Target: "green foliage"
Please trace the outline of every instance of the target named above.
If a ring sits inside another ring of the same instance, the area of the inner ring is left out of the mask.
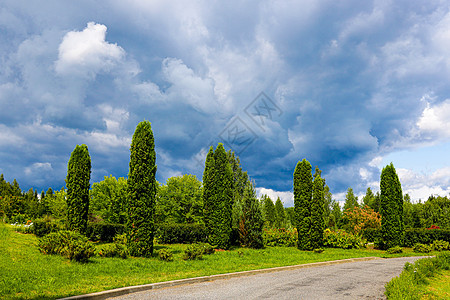
[[[298,232],[298,248],[302,250],[312,250],[313,248],[310,238],[311,236],[311,214],[310,210],[312,199],[312,193],[313,187],[311,171],[312,169],[311,165],[305,158],[302,161],[298,162],[294,172],[294,198],[295,220],[295,226]]]
[[[446,241],[440,240],[435,240],[432,245],[433,250],[437,251],[450,250],[450,243]]]
[[[104,221],[110,223],[125,224],[127,219],[126,210],[127,184],[127,179],[120,177],[122,178],[117,179],[111,175],[109,176],[105,176],[103,181],[97,182],[93,184],[90,193],[91,200],[90,209],[91,214],[100,216]]]
[[[287,225],[287,221],[285,209],[282,202],[281,203],[281,199],[278,197],[275,203],[275,227],[280,228],[285,228]]]
[[[323,253],[324,251],[324,249],[322,248],[316,248],[312,251],[315,253]]]
[[[433,243],[433,241],[437,240],[441,240],[445,241],[450,242],[450,230],[441,230],[443,229],[436,230],[432,230],[422,228],[418,229],[406,229],[405,232],[404,241],[403,245],[407,247],[411,247],[417,243],[429,244]]]
[[[90,257],[94,256],[95,248],[91,242],[87,240],[87,238],[77,232],[69,231],[60,231],[58,232],[50,233],[39,240],[38,247],[41,252],[45,254],[59,254],[66,258],[80,262],[87,262]]]
[[[50,217],[45,217],[41,219],[35,219],[33,222],[33,229],[32,234],[33,232],[36,236],[41,237],[53,232],[56,232],[61,230],[65,230],[66,228],[65,224],[60,220],[57,220]]]
[[[380,240],[381,236],[381,229],[371,228],[365,228],[361,233],[362,236],[369,242],[373,242],[377,240]]]
[[[365,239],[358,235],[354,235],[350,233],[348,233],[343,230],[332,231],[327,228],[324,232],[324,246],[333,248],[352,249],[357,249],[364,248],[367,243]]]
[[[406,263],[403,271],[399,276],[394,278],[386,284],[385,296],[386,295],[388,299],[400,300],[407,299],[422,299],[421,291],[424,285],[428,283],[428,278],[434,277],[436,275],[442,270],[450,270],[450,253],[444,252],[433,258],[426,258],[418,260],[413,264]]]
[[[323,244],[323,234],[325,227],[323,215],[324,203],[324,180],[320,177],[320,173],[317,173],[318,168],[316,171],[316,175],[313,182],[313,190],[311,208],[310,207],[311,215],[311,231],[310,235],[311,245],[313,249],[320,248]]]
[[[115,224],[100,222],[96,223],[89,223],[87,228],[86,235],[89,239],[93,241],[112,242],[115,236],[119,234],[123,234],[125,231],[125,225],[121,224]]]
[[[67,217],[69,229],[85,233],[87,228],[89,204],[89,195],[91,167],[91,161],[87,146],[83,144],[82,146],[77,145],[73,151],[69,160],[66,180],[67,192]]]
[[[421,215],[423,226],[427,228],[431,227],[433,224],[443,229],[450,229],[450,201],[447,197],[435,196],[430,196],[428,200],[424,203],[421,211]]]
[[[264,219],[267,226],[271,227],[275,225],[276,217],[275,206],[271,198],[267,195],[263,195],[261,198],[262,204],[263,205]]]
[[[432,246],[419,243],[418,243],[414,245],[413,250],[414,252],[419,253],[428,253],[432,251]]]
[[[128,250],[125,244],[121,243],[115,243],[111,244],[105,244],[101,246],[97,253],[101,257],[117,257],[122,258],[124,259],[128,257]]]
[[[242,214],[240,217],[239,231],[241,244],[247,247],[258,249],[264,247],[263,236],[263,229],[264,223],[260,206],[259,207],[259,202],[256,197],[256,193],[254,189],[252,184],[248,182],[245,188],[243,196]]]
[[[215,182],[214,171],[215,164],[214,157],[214,151],[212,146],[211,146],[205,160],[205,167],[203,175],[203,208],[204,224],[208,231],[208,235],[213,234],[214,216],[214,212],[216,204],[216,196],[214,186]]]
[[[336,230],[341,227],[342,223],[342,215],[343,215],[342,211],[338,202],[333,200],[331,205],[332,207],[328,224],[328,227],[332,229]]]
[[[282,228],[265,228],[263,231],[263,235],[264,245],[269,246],[294,247],[297,245],[298,234],[295,228],[290,229]]]
[[[353,189],[352,188],[348,188],[346,196],[345,201],[343,208],[344,211],[355,207],[359,207],[358,201],[358,197],[354,195]]]
[[[127,234],[128,248],[132,256],[141,256],[150,257],[153,251],[155,200],[157,185],[155,177],[157,167],[155,163],[156,157],[154,139],[150,121],[143,121],[138,124],[133,135],[130,152],[130,157],[128,183],[128,197],[127,210],[128,214],[127,227]]]
[[[157,192],[156,203],[156,212],[155,219],[157,223],[195,223],[199,224],[203,222],[203,210],[202,187],[202,183],[197,179],[195,175],[182,175],[184,176],[179,176],[168,178],[166,184],[159,187]]]
[[[333,229],[335,225],[335,221],[332,216],[332,212],[333,204],[332,194],[328,185],[325,185],[324,190],[324,200],[323,215],[325,226],[326,227],[333,227]]]
[[[164,248],[158,251],[158,255],[159,259],[165,261],[169,261],[167,262],[173,261],[173,253],[170,249],[166,249]]]
[[[157,224],[156,237],[159,243],[168,244],[182,243],[207,242],[207,231],[204,225],[198,224]]]
[[[393,246],[402,245],[404,233],[403,224],[403,199],[401,185],[394,167],[392,163],[383,168],[380,181],[381,199],[381,206],[380,208],[382,233],[381,236],[382,239],[380,245],[385,249],[393,247]]]
[[[389,254],[403,253],[403,248],[399,246],[396,246],[392,247],[386,250],[386,253]]]
[[[190,244],[184,251],[184,253],[182,258],[185,260],[201,260],[203,257],[203,248],[197,244]]]

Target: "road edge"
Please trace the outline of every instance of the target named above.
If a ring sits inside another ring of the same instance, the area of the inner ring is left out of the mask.
[[[103,300],[108,298],[120,296],[132,293],[150,290],[189,284],[211,281],[236,277],[249,276],[258,274],[291,270],[339,264],[361,261],[366,261],[380,259],[384,259],[379,257],[364,257],[360,258],[354,258],[330,261],[310,263],[306,264],[270,268],[253,270],[229,273],[198,277],[183,279],[161,282],[142,285],[132,286],[119,288],[98,292],[62,298],[59,300]]]

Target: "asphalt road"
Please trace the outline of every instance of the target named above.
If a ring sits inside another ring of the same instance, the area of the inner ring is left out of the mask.
[[[278,299],[376,299],[384,299],[384,285],[392,278],[400,274],[406,262],[413,262],[421,257],[382,259],[325,266],[261,274],[243,277],[227,279],[184,285],[134,293],[109,299],[120,300],[153,299]]]

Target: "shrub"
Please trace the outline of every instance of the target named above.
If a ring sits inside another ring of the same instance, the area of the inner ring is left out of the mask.
[[[322,248],[317,248],[312,251],[315,253],[320,253],[324,252],[324,249]]]
[[[207,243],[197,243],[198,247],[202,250],[202,254],[207,254],[205,255],[214,254],[215,252],[214,247]]]
[[[180,243],[184,243],[207,242],[207,235],[205,227],[203,225],[195,224],[158,224],[156,236],[159,243],[167,244]]]
[[[398,246],[393,246],[395,247],[392,247],[386,250],[387,253],[389,254],[402,253],[403,251],[402,247]]]
[[[162,249],[158,251],[158,255],[160,260],[167,261],[173,261],[173,252],[171,250],[167,249]]]
[[[66,258],[80,262],[85,262],[94,255],[95,248],[91,242],[85,237],[79,233],[70,231],[58,231],[60,232],[51,233],[45,236],[39,240],[38,245],[40,251],[45,254],[59,254]]]
[[[419,253],[428,253],[432,251],[432,247],[429,245],[427,245],[418,243],[414,245],[413,250],[414,252]]]
[[[53,219],[49,217],[46,217],[42,219],[35,219],[33,222],[32,234],[33,233],[38,237],[42,237],[50,233],[59,231],[65,229],[65,225],[60,221]]]
[[[437,251],[450,250],[450,243],[446,241],[439,240],[435,240],[432,245],[433,250]]]
[[[87,229],[86,235],[90,240],[95,241],[109,242],[113,242],[114,237],[118,234],[123,234],[125,231],[125,225],[121,224],[113,224],[107,223],[100,222],[96,223],[89,223]]]
[[[376,240],[380,240],[381,236],[381,230],[379,229],[371,228],[367,228],[361,231],[361,233],[363,238],[364,238],[369,242],[375,242]]]
[[[333,248],[352,249],[357,249],[365,247],[367,241],[359,235],[355,235],[348,233],[343,230],[332,231],[329,229],[324,230],[324,246]]]
[[[403,246],[410,247],[418,243],[427,244],[432,244],[436,240],[441,240],[445,241],[450,242],[450,230],[442,230],[444,229],[436,230],[430,230],[423,228],[418,229],[406,229],[405,232],[404,241]]]
[[[298,236],[296,228],[291,229],[279,228],[281,229],[273,228],[265,228],[263,231],[263,238],[265,246],[278,246],[293,247],[297,245],[297,238]]]
[[[201,247],[200,247],[196,244],[191,244],[185,249],[183,257],[184,260],[191,260],[202,259],[203,251]]]
[[[128,251],[126,245],[125,245],[121,243],[116,243],[112,244],[108,244],[102,245],[102,246],[98,252],[99,257],[117,257],[124,258],[124,259],[128,257]]]

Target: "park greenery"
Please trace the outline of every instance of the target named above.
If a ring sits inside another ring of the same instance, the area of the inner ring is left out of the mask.
[[[293,174],[294,207],[284,207],[280,198],[272,199],[267,195],[257,197],[254,183],[242,167],[238,156],[219,143],[215,149],[211,146],[206,157],[202,181],[189,174],[168,178],[166,183],[158,183],[155,178],[157,169],[155,143],[150,122],[144,121],[137,125],[130,148],[129,178],[116,178],[112,175],[90,185],[91,161],[87,145],[76,146],[69,159],[65,188],[55,191],[51,188],[40,193],[36,190],[21,191],[18,181],[7,182],[1,173],[0,180],[0,217],[3,223],[15,225],[1,225],[1,233],[13,244],[3,246],[2,268],[14,251],[26,253],[44,268],[46,261],[60,270],[61,259],[70,259],[72,270],[77,270],[79,263],[87,263],[85,268],[92,268],[92,276],[105,277],[105,273],[88,264],[94,260],[113,273],[109,281],[95,284],[93,288],[62,288],[51,297],[81,293],[133,284],[149,283],[132,276],[131,280],[118,280],[120,270],[134,270],[138,274],[159,268],[163,271],[152,280],[165,280],[256,268],[365,256],[417,255],[449,250],[450,234],[450,199],[446,196],[431,196],[425,201],[412,202],[408,194],[403,195],[400,181],[392,163],[383,168],[380,180],[380,192],[374,193],[369,187],[361,200],[355,195],[352,188],[348,188],[343,207],[335,200],[317,165],[314,170],[306,158],[298,161]],[[12,288],[1,286],[0,296],[21,294],[19,286]],[[209,260],[209,262],[186,266],[180,262]],[[173,264],[185,271],[177,274],[169,264]],[[29,287],[26,293],[44,293],[38,287],[34,292]],[[29,233],[26,237],[12,232]],[[207,268],[203,272],[194,268]],[[19,263],[18,268],[28,269]],[[119,262],[127,257],[129,262]],[[33,248],[25,250],[21,246]]]

